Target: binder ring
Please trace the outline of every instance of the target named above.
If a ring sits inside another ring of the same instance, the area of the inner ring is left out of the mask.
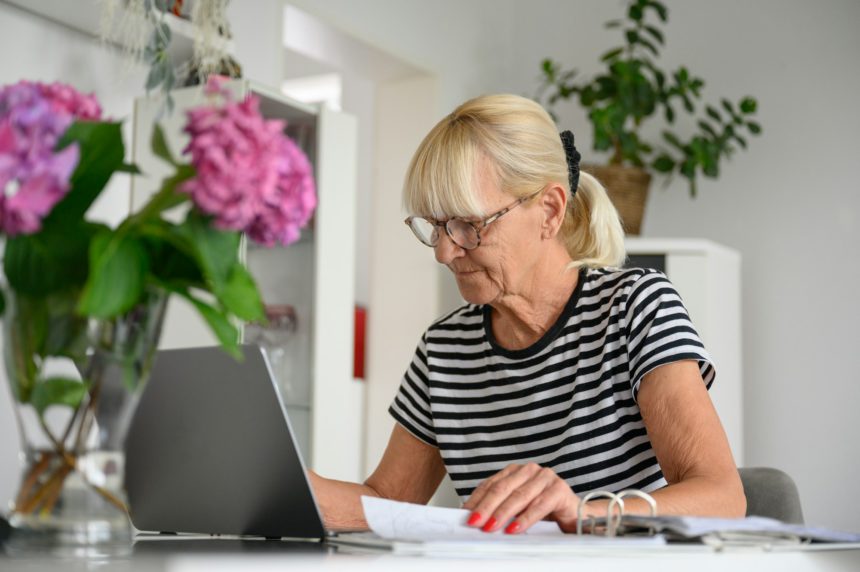
[[[619,496],[611,492],[605,491],[594,491],[587,494],[581,499],[577,509],[577,535],[582,535],[583,527],[583,523],[582,512],[585,505],[590,500],[598,498],[609,498],[610,502],[608,507],[607,522],[607,536],[613,536],[624,514],[624,502]],[[617,519],[613,526],[613,509],[618,506],[618,512]],[[592,532],[597,520],[593,517],[588,517],[591,522],[590,525]]]
[[[617,532],[624,514],[623,505],[623,497],[635,496],[644,500],[648,503],[650,510],[650,517],[657,517],[657,506],[655,501],[652,496],[640,490],[634,489],[626,489],[616,494],[610,501],[608,511],[611,515],[613,512],[613,504],[617,502],[621,502],[621,513],[613,529],[613,522],[610,518],[608,522],[607,536],[614,536]],[[656,532],[652,526],[647,527],[652,535]]]

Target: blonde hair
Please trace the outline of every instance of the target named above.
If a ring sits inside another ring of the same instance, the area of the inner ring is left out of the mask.
[[[517,199],[535,193],[551,183],[560,184],[570,194],[568,169],[562,143],[553,120],[539,104],[524,97],[503,94],[482,96],[465,102],[437,124],[422,141],[411,160],[405,180],[403,195],[404,207],[410,214],[441,219],[453,216],[486,217],[477,195],[475,181],[481,161],[485,160],[501,189]],[[625,257],[623,232],[619,218],[602,185],[588,173],[581,173],[573,200],[569,200],[560,232],[561,238],[575,266],[621,266]]]

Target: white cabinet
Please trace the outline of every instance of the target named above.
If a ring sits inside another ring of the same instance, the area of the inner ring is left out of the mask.
[[[655,268],[663,271],[678,290],[694,324],[715,364],[717,373],[715,381],[709,393],[725,428],[736,462],[739,466],[744,464],[743,433],[743,390],[741,352],[741,260],[739,252],[710,241],[697,239],[666,239],[627,237],[626,244],[629,260],[627,265]]]
[[[256,280],[266,305],[290,306],[297,326],[283,349],[290,365],[276,370],[292,427],[308,465],[327,477],[355,481],[364,479],[360,472],[362,453],[364,386],[353,378],[353,350],[355,189],[357,125],[352,116],[324,108],[300,103],[246,80],[232,80],[228,85],[239,99],[252,92],[259,97],[263,116],[287,120],[287,133],[303,148],[314,166],[318,193],[318,208],[299,242],[289,246],[266,249],[243,242],[241,253]],[[132,159],[146,175],[133,178],[131,208],[135,211],[149,198],[169,171],[166,165],[151,153],[150,140],[160,101],[149,97],[135,100]],[[217,344],[205,323],[186,301],[173,297],[169,307],[161,344],[162,348],[192,347]],[[178,156],[188,141],[182,130],[187,109],[205,102],[201,87],[175,90],[176,110],[161,122],[173,154]],[[254,427],[248,427],[248,438],[254,439]]]

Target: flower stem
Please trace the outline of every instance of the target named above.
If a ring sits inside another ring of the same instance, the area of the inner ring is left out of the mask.
[[[31,491],[36,484],[40,475],[49,467],[51,457],[50,453],[41,452],[39,461],[34,464],[30,469],[26,477],[16,498],[15,505],[17,507],[23,506],[27,498],[31,495]]]
[[[47,489],[40,513],[43,517],[50,514],[61,494],[66,478],[74,467],[64,464],[57,472],[57,480],[52,484],[48,483],[45,487]]]
[[[61,488],[64,480],[68,474],[75,467],[69,465],[67,461],[63,458],[63,464],[48,478],[47,482],[37,489],[31,497],[23,502],[20,506],[16,506],[16,512],[27,513],[35,512],[39,505],[47,498],[53,487]]]
[[[128,509],[125,503],[105,488],[92,483],[86,479],[84,479],[87,485],[89,486],[114,506],[125,513],[127,513]]]

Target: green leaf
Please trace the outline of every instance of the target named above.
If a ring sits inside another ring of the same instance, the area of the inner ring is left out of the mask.
[[[41,417],[50,405],[62,405],[77,409],[87,392],[86,385],[80,381],[73,379],[58,377],[53,377],[38,382],[34,387],[30,401]]]
[[[747,142],[744,138],[739,135],[735,133],[732,133],[731,136],[743,149],[747,149]]]
[[[703,165],[702,170],[705,176],[707,176],[711,178],[715,178],[719,176],[719,171],[718,164],[716,161],[709,159]]]
[[[238,342],[239,335],[238,331],[224,314],[214,307],[192,296],[186,292],[181,294],[192,303],[210,327],[215,334],[225,351],[238,360],[243,358]]]
[[[151,263],[150,268],[152,275],[162,282],[178,282],[191,286],[202,288],[206,288],[206,282],[199,264],[195,258],[195,250],[186,233],[180,231],[176,226],[161,220],[153,223],[143,225],[139,230]]]
[[[162,128],[160,124],[156,123],[153,129],[151,141],[151,148],[154,154],[165,161],[174,166],[179,166],[179,164],[171,152]]]
[[[756,135],[760,134],[762,130],[761,126],[758,123],[750,121],[746,123],[747,127],[752,134]]]
[[[668,18],[668,11],[662,3],[653,0],[649,2],[649,6],[653,8],[658,14],[658,16],[662,22],[666,22]]]
[[[628,17],[632,20],[638,22],[642,20],[643,15],[643,11],[641,6],[637,4],[631,4],[628,11]]]
[[[90,341],[88,334],[88,318],[80,315],[75,311],[82,292],[78,289],[69,289],[38,299],[43,308],[39,310],[39,318],[44,320],[44,334],[41,345],[36,350],[40,356],[64,356],[74,360],[84,358]]]
[[[722,106],[731,117],[733,121],[737,124],[741,124],[744,120],[738,114],[729,100],[724,98],[720,101]]]
[[[211,218],[192,209],[188,215],[186,221],[180,226],[181,232],[185,232],[195,250],[195,256],[203,270],[204,275],[215,285],[215,290],[220,290],[227,281],[234,267],[238,262],[238,251],[240,240],[240,234],[235,231],[225,231],[217,229],[211,224]]]
[[[138,165],[126,163],[122,163],[115,171],[120,172],[127,173],[135,175],[141,174],[140,168],[136,166]]]
[[[49,226],[56,221],[80,220],[102,191],[113,173],[123,164],[124,149],[120,123],[79,121],[72,124],[66,131],[58,144],[57,148],[61,149],[72,143],[78,143],[80,154],[80,161],[71,178],[71,189],[66,195],[54,208],[44,222],[45,226]]]
[[[665,117],[667,121],[671,124],[674,122],[675,114],[673,108],[667,104],[665,106]]]
[[[625,34],[626,40],[627,38],[628,43],[633,44],[637,43],[639,40],[639,35],[636,31],[631,29],[626,31]]]
[[[638,39],[638,43],[646,48],[650,51],[656,56],[659,56],[659,52],[655,45],[645,38],[640,36]]]
[[[541,68],[548,82],[553,82],[555,79],[557,71],[557,66],[551,59],[547,58],[541,62]]]
[[[664,37],[661,31],[655,27],[646,25],[644,28],[656,41],[662,45],[664,44]]]
[[[0,316],[2,316],[5,312],[5,307],[6,305],[5,301],[5,297],[3,294],[2,289],[0,289]]]
[[[681,95],[684,107],[687,112],[692,114],[695,110],[694,106],[690,98],[683,92]]]
[[[701,120],[696,124],[704,131],[710,136],[714,138],[718,138],[718,135],[711,125],[705,121]]]
[[[20,235],[7,239],[3,263],[6,277],[10,285],[16,292],[34,296],[44,296],[61,290],[82,286],[87,279],[90,242],[95,233],[108,227],[76,220],[61,225],[57,220],[52,224],[46,224],[41,232],[30,235]]]
[[[123,313],[132,308],[142,297],[149,265],[147,254],[141,240],[133,236],[109,232],[103,232],[96,236],[90,247],[90,265],[91,271],[78,306],[78,311],[83,314],[103,318],[109,318]]]
[[[754,98],[750,97],[746,97],[740,101],[740,109],[742,113],[747,114],[751,114],[756,112],[757,108],[757,102]]]
[[[710,105],[707,105],[705,109],[707,114],[714,120],[720,124],[722,124],[723,120],[717,109]]]
[[[605,23],[604,26],[607,29],[612,29],[617,28],[621,26],[623,22],[620,20],[613,20]]]
[[[4,321],[5,331],[4,348],[7,373],[12,391],[16,400],[22,403],[28,403],[37,379],[38,369],[35,360],[41,355],[47,330],[47,316],[45,298],[33,298],[23,294],[15,294],[11,300],[10,307]]]
[[[601,61],[607,62],[617,57],[624,51],[624,47],[620,47],[608,51],[601,56]]]
[[[239,263],[233,267],[225,287],[216,295],[226,309],[245,321],[259,321],[264,319],[265,315],[264,307],[254,279],[245,267]]]
[[[685,146],[681,142],[673,133],[667,131],[663,131],[662,134],[664,139],[669,143],[680,150],[686,152]]]
[[[675,162],[672,158],[665,154],[662,154],[655,159],[651,164],[654,169],[659,172],[663,173],[667,173],[672,171],[675,167]]]

